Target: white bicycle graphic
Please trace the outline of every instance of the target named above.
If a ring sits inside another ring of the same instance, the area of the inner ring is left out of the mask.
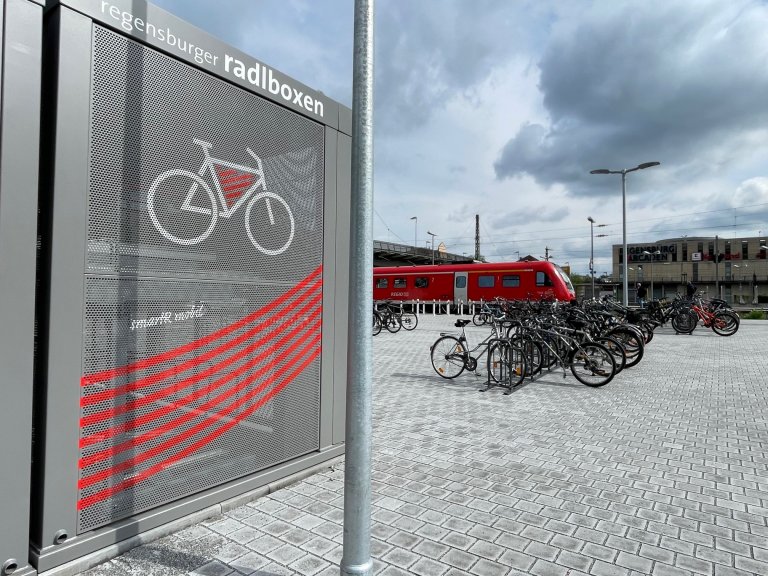
[[[248,202],[245,213],[245,229],[250,240],[256,249],[267,255],[277,255],[288,249],[294,237],[295,229],[294,217],[287,203],[277,194],[267,191],[265,177],[261,160],[249,147],[245,149],[255,160],[258,167],[254,168],[214,158],[208,153],[213,144],[194,138],[194,143],[202,147],[205,157],[202,165],[197,173],[182,169],[173,169],[162,173],[152,183],[147,196],[147,209],[152,222],[159,233],[172,242],[182,245],[195,245],[207,239],[215,228],[219,217],[230,218],[244,203]],[[202,234],[191,237],[182,237],[171,232],[161,222],[158,216],[157,203],[158,190],[165,191],[167,187],[173,192],[179,189],[178,184],[174,185],[169,181],[179,178],[186,182],[181,189],[186,191],[186,196],[180,206],[172,199],[181,197],[174,194],[169,196],[170,202],[161,202],[162,206],[172,205],[170,211],[174,213],[179,210],[211,217]],[[286,212],[287,217],[278,213],[279,220],[285,225],[278,227],[283,233],[289,228],[286,241],[276,240],[277,247],[266,247],[257,240],[251,228],[251,213],[261,199],[265,204],[266,214],[271,226],[275,227],[277,220],[272,201]],[[201,188],[207,193],[208,202],[203,202],[203,206],[193,204],[193,197],[206,197],[197,193]],[[216,194],[202,176],[209,171],[215,187]],[[264,191],[255,193],[260,188]]]

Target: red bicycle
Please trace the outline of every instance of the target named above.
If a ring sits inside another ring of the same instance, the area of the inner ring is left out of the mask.
[[[672,318],[672,326],[677,333],[691,334],[700,322],[706,327],[710,328],[717,334],[723,336],[729,336],[737,333],[740,323],[740,317],[732,310],[722,307],[722,300],[714,303],[705,303],[700,295],[692,300],[689,308],[682,310]]]

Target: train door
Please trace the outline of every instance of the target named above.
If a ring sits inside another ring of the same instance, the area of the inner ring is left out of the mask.
[[[456,272],[454,276],[454,304],[464,303],[468,303],[468,272]]]

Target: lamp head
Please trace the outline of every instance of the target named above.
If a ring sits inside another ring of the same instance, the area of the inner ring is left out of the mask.
[[[610,171],[607,169],[597,169],[596,170],[592,170],[591,169],[590,174],[610,174]]]
[[[655,166],[660,165],[660,162],[659,162],[653,161],[655,162],[648,162],[640,164],[637,168],[640,169],[644,169]]]
[[[594,223],[595,223],[595,220],[590,216],[589,215],[588,220],[589,222]]]

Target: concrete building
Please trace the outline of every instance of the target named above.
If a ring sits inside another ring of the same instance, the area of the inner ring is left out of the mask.
[[[671,297],[677,292],[684,293],[686,283],[690,281],[711,297],[719,296],[732,304],[756,304],[768,301],[768,261],[766,255],[768,244],[766,238],[756,237],[733,238],[703,237],[680,237],[627,245],[629,297],[630,302],[635,301],[635,288],[638,282],[645,283],[649,298]],[[623,277],[623,252],[621,243],[612,246],[612,279],[620,283]]]

